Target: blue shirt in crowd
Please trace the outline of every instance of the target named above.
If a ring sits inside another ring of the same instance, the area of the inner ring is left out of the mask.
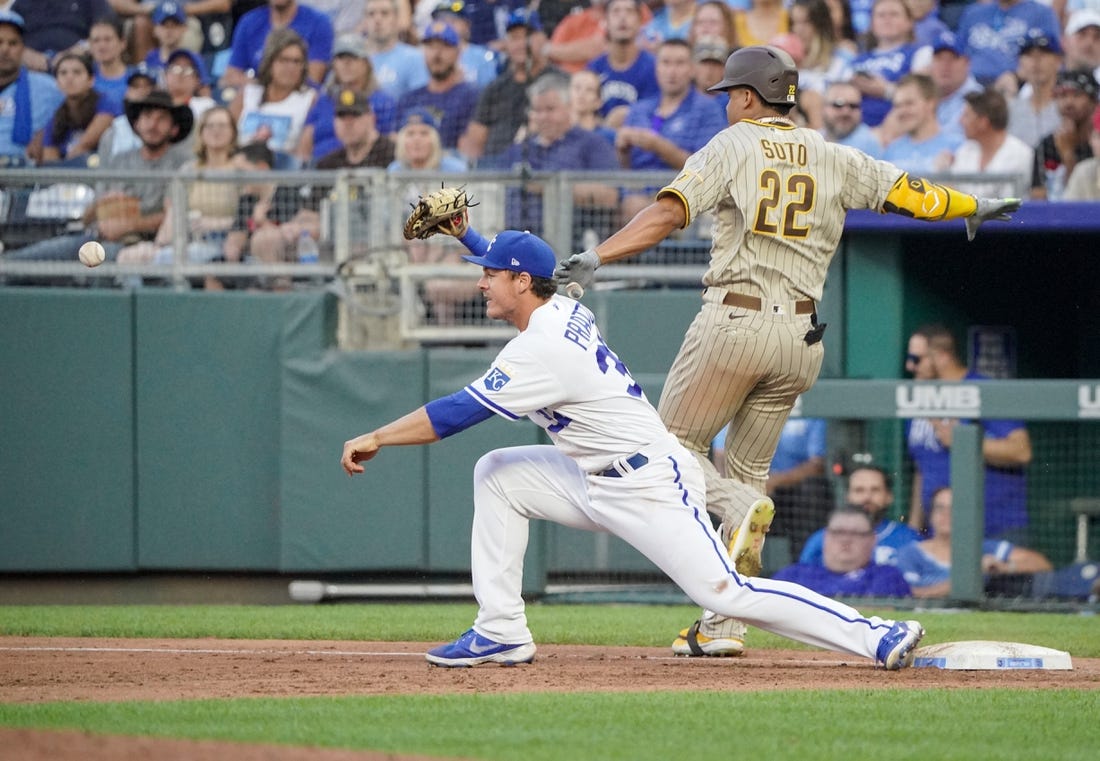
[[[918,541],[920,538],[916,531],[904,524],[891,520],[882,520],[875,526],[876,542],[872,558],[874,563],[880,565],[896,565],[898,554],[901,548]],[[825,533],[824,527],[811,535],[804,546],[799,558],[801,564],[823,565],[823,548]]]
[[[445,149],[455,149],[459,138],[465,130],[475,111],[480,93],[476,86],[464,81],[444,92],[438,93],[429,91],[426,86],[409,91],[399,98],[397,103],[398,123],[402,123],[407,113],[414,108],[421,107],[432,113],[439,125],[440,140]]]
[[[936,167],[937,161],[945,153],[953,154],[965,139],[961,133],[941,128],[934,137],[917,142],[909,135],[902,135],[887,145],[883,154],[883,159],[914,175],[925,175],[945,171],[943,167]]]
[[[673,113],[666,117],[658,116],[657,111],[660,104],[660,97],[648,98],[636,102],[630,109],[624,121],[624,126],[650,129],[690,153],[696,152],[716,134],[727,126],[726,116],[715,102],[692,89]],[[670,168],[658,154],[633,146],[630,153],[630,167],[639,170],[665,170]]]
[[[908,546],[899,551],[897,565],[907,583],[912,587],[926,587],[949,580],[951,567],[928,554],[918,542]],[[993,555],[999,562],[1007,562],[1014,547],[1009,541],[985,539],[982,543],[982,555]]]
[[[43,129],[64,100],[64,96],[59,90],[53,77],[43,73],[22,69],[19,77],[7,86],[0,90],[0,155],[18,159],[24,159],[26,148],[34,134]],[[16,92],[23,88],[23,96],[30,105],[30,119],[28,137],[27,141],[18,143],[13,139],[16,128],[16,110],[20,97]]]
[[[1030,29],[1042,29],[1052,39],[1061,39],[1061,28],[1051,7],[1031,0],[1021,0],[1005,9],[998,3],[974,3],[969,5],[961,15],[957,32],[958,39],[963,43],[970,58],[971,71],[981,84],[990,85],[1002,73],[1015,71],[1019,52],[1019,43],[1027,34]]]
[[[398,99],[406,93],[427,84],[429,76],[423,53],[416,47],[403,43],[399,43],[388,51],[371,54],[370,58],[373,66],[375,79],[381,87],[389,93],[393,98]]]
[[[658,96],[659,92],[655,74],[655,58],[646,51],[641,51],[633,64],[625,70],[620,71],[612,68],[607,54],[603,54],[588,65],[588,69],[594,71],[600,78],[601,115],[606,116],[617,106],[629,106],[641,99]]]
[[[1027,488],[1025,470],[1021,467],[995,467],[987,464],[984,469],[985,493],[985,536],[997,538],[1015,529],[1022,529],[1028,526],[1026,499]],[[940,488],[950,486],[950,451],[943,446],[936,437],[931,420],[922,418],[907,420],[906,431],[908,450],[921,476],[921,502],[927,515],[931,505],[931,496]],[[979,420],[986,438],[1000,439],[1025,426],[1023,420]],[[970,381],[987,379],[983,375],[969,371],[963,380]]]
[[[859,54],[852,61],[852,72],[862,71],[883,77],[887,82],[895,83],[911,71],[915,54],[922,48],[915,44],[905,44],[887,51],[870,51]],[[873,128],[881,123],[892,106],[891,101],[885,98],[864,95],[862,99],[862,121]]]
[[[228,65],[246,71],[251,70],[258,71],[262,57],[264,44],[271,29],[269,8],[265,5],[247,12],[239,18],[234,27]],[[334,34],[332,25],[327,15],[299,2],[297,12],[288,26],[302,37],[308,47],[308,61],[313,62],[323,62],[327,65],[331,62]]]
[[[773,575],[772,579],[797,583],[827,597],[848,596],[891,597],[907,597],[911,595],[909,584],[898,569],[892,566],[872,563],[862,568],[846,573],[833,572],[821,565],[799,563],[781,569]]]

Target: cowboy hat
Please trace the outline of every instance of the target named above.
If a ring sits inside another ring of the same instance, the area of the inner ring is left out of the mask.
[[[187,105],[175,105],[167,91],[163,90],[153,90],[150,94],[140,101],[125,101],[125,113],[132,128],[136,129],[136,122],[141,113],[146,109],[155,108],[168,111],[174,123],[178,127],[177,133],[170,141],[177,144],[187,138],[192,129],[194,118],[191,108]]]

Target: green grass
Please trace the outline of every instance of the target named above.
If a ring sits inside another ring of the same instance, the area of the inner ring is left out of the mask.
[[[1093,759],[1100,744],[1098,693],[1067,691],[947,690],[878,690],[842,692],[814,691],[747,693],[666,693],[413,696],[95,704],[0,705],[0,725],[73,728],[96,732],[352,748],[482,759],[557,761],[580,759],[621,759],[633,761],[725,757],[759,759],[793,758],[819,761],[886,758],[928,761],[1018,758],[1071,760]]]
[[[171,638],[210,637],[256,639],[322,639],[442,642],[453,638],[470,626],[477,609],[471,604],[344,604],[307,606],[0,606],[0,635]],[[529,624],[538,643],[667,646],[677,631],[697,617],[698,609],[688,606],[630,605],[536,605],[528,606]],[[992,640],[1022,642],[1065,650],[1078,657],[1100,657],[1100,622],[1095,616],[1039,613],[919,611],[901,613],[881,610],[864,612],[890,617],[919,618],[928,632],[924,644],[965,640]],[[800,648],[796,643],[754,629],[749,645],[758,648]]]
[[[629,759],[633,761],[722,757],[824,761],[881,758],[927,761],[1018,758],[1070,760],[1094,758],[1100,745],[1100,690],[892,689],[817,691],[477,694],[174,701],[166,702],[0,704],[0,726],[83,729],[89,732],[324,746],[490,760],[575,761],[579,759]],[[192,637],[447,641],[467,627],[476,611],[472,604],[339,605],[307,606],[0,606],[0,634],[29,636]],[[694,607],[639,605],[530,605],[529,622],[539,643],[667,646],[673,633],[697,615]],[[925,643],[987,639],[1025,642],[1069,651],[1074,657],[1100,657],[1095,615],[940,611],[901,614],[921,619],[928,631]],[[800,647],[778,637],[753,630],[751,648]]]

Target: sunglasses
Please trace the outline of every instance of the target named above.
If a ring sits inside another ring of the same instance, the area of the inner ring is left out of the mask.
[[[830,107],[838,109],[844,109],[857,110],[861,109],[861,103],[857,102],[849,102],[841,100],[837,100],[827,103]]]
[[[907,353],[905,357],[905,361],[906,365],[912,364],[915,365],[920,363],[924,359],[924,355],[919,355],[911,353]]]

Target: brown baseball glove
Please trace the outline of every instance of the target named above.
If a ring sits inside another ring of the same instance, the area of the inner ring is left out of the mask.
[[[419,202],[415,204],[404,226],[403,234],[406,240],[423,239],[439,234],[461,237],[468,228],[468,208],[478,205],[469,199],[464,187],[453,188],[441,187],[441,189],[420,197]]]

